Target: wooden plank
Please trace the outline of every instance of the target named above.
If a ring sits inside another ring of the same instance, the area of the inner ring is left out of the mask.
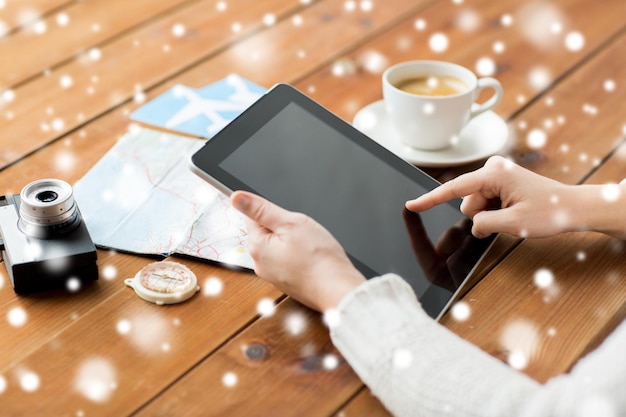
[[[603,163],[601,168],[593,173],[585,182],[589,184],[599,184],[618,183],[626,178],[626,166],[624,162],[626,159],[626,141],[623,141],[609,159]],[[586,353],[595,349],[615,328],[620,323],[626,319],[626,301],[620,310],[606,322],[605,326],[597,332],[595,340],[591,340],[588,344]],[[626,284],[623,280],[619,291],[626,292]],[[626,138],[626,129],[623,134]]]
[[[375,7],[371,10],[346,10],[346,1],[326,1],[318,3],[299,15],[299,20],[286,21],[260,34],[235,45],[214,58],[191,69],[182,79],[190,85],[203,85],[207,74],[214,74],[220,78],[233,71],[262,85],[269,87],[276,83],[288,81],[294,82],[316,70],[327,66],[359,44],[381,34],[396,26],[397,22],[425,7],[428,1],[403,2],[398,0],[390,0],[382,7]],[[288,79],[283,75],[285,67],[289,69]]]
[[[335,2],[314,3],[300,15],[302,26],[288,19],[221,53],[209,61],[210,65],[195,65],[204,59],[218,52],[242,35],[232,31],[233,21],[242,26],[240,32],[257,30],[264,25],[262,20],[268,9],[275,10],[278,17],[296,11],[297,3],[272,0],[276,3],[247,3],[227,8],[223,15],[203,3],[192,9],[185,9],[120,38],[102,48],[102,58],[95,62],[72,62],[59,68],[49,76],[37,79],[15,90],[16,99],[3,109],[6,121],[4,130],[9,134],[0,138],[0,166],[5,166],[93,118],[141,93],[191,65],[199,69],[201,84],[207,84],[232,72],[245,72],[245,76],[264,85],[272,85],[272,81],[294,80],[321,63],[332,59],[338,45],[350,44],[384,26],[410,8],[403,1],[395,0],[380,13],[365,19],[358,13],[350,14],[344,19],[336,18],[344,13],[343,3]],[[274,41],[281,45],[281,39],[295,39],[303,33],[307,33],[307,42],[322,45],[308,52],[307,59],[300,62],[295,51],[300,49],[293,41],[290,51],[281,51],[266,61],[282,61],[268,69],[260,64],[251,66],[247,59],[258,48],[271,46]],[[173,38],[171,31],[173,25],[182,21],[193,36]],[[74,86],[64,89],[58,85],[63,76],[71,77]],[[189,84],[190,77],[180,77],[171,81]],[[103,95],[93,101],[92,95]]]
[[[97,59],[97,55],[89,55],[89,48],[97,48],[92,52],[97,53],[101,44],[138,25],[149,21],[170,10],[190,2],[187,0],[137,0],[130,2],[123,0],[94,0],[77,2],[62,10],[67,22],[58,24],[58,14],[45,17],[38,21],[42,29],[38,31],[34,28],[27,27],[0,40],[0,57],[4,57],[0,74],[0,91],[9,88],[58,65],[66,60],[75,58],[83,60]],[[23,53],[23,51],[38,51],[41,53]]]
[[[58,178],[74,185],[114,144],[119,137],[127,130],[129,122],[126,116],[129,110],[129,106],[123,106],[117,111],[106,115],[99,119],[97,123],[92,123],[35,153],[11,166],[0,171],[0,195],[9,194],[17,194],[27,184],[32,181],[43,178]]]
[[[615,57],[623,54],[626,47],[626,30],[604,49],[565,79],[544,97],[515,118],[512,133],[515,143],[512,155],[514,159],[534,171],[566,183],[580,183],[611,153],[624,138],[624,117],[614,109],[621,107],[626,100],[626,89],[610,87],[626,76],[626,69]],[[529,145],[529,138],[534,133],[545,135],[546,143],[544,147],[534,148]]]
[[[11,314],[25,314],[25,322],[5,320],[0,321],[0,332],[11,337],[0,340],[0,371],[15,365],[37,348],[53,339],[57,335],[74,322],[81,319],[92,309],[99,304],[107,302],[107,299],[120,290],[120,283],[134,271],[138,270],[150,261],[150,259],[113,253],[100,250],[98,254],[98,262],[100,273],[100,279],[76,294],[58,293],[35,294],[26,296],[15,296],[9,278],[2,262],[0,262],[0,280],[2,284],[0,288],[0,313],[1,317],[7,317]],[[114,277],[109,276],[115,272]]]
[[[17,29],[25,25],[31,24],[45,16],[56,11],[60,11],[64,6],[69,6],[77,0],[29,0],[27,5],[23,0],[5,0],[0,3],[0,25],[3,25],[5,34]],[[0,39],[4,31],[0,30]]]
[[[167,415],[240,416],[281,416],[286,415],[327,416],[339,407],[344,398],[350,396],[362,386],[359,379],[340,356],[330,341],[327,328],[321,324],[321,316],[290,299],[277,306],[274,316],[261,318],[226,344],[168,390],[167,394],[157,398],[135,415],[142,416]]]
[[[456,62],[476,71],[477,63],[484,58],[492,59],[495,64],[495,76],[503,84],[505,93],[502,103],[494,110],[507,120],[531,101],[546,94],[552,83],[566,77],[572,67],[580,64],[588,53],[605,47],[605,42],[624,29],[622,1],[614,0],[603,3],[603,7],[589,8],[587,2],[578,0],[564,0],[551,7],[557,7],[563,23],[562,33],[553,36],[558,42],[553,48],[543,49],[533,46],[521,32],[523,10],[528,5],[524,2],[513,4],[506,2],[465,2],[458,6],[455,2],[438,2],[418,13],[410,15],[392,30],[343,55],[344,62],[356,64],[356,73],[339,77],[333,74],[332,64],[298,83],[299,88],[346,120],[351,121],[358,110],[368,104],[382,98],[380,71],[389,64],[416,59],[438,59]],[[565,105],[570,96],[579,92],[568,92],[568,97],[552,97],[553,107],[537,110],[537,121],[526,118],[525,131],[513,124],[511,147],[517,160],[523,163],[527,160],[523,142],[530,129],[543,126],[545,112],[556,113],[552,121],[556,126],[561,107]],[[618,61],[614,59],[607,66],[593,67],[599,73],[593,79],[622,79],[623,74]],[[602,89],[597,82],[579,86],[581,94],[572,110],[578,115],[583,104]],[[482,165],[481,161],[446,172],[432,168],[427,170],[442,181]],[[564,45],[564,39],[571,31],[584,34],[584,47],[579,51],[568,50]],[[449,45],[445,51],[437,52],[428,47],[431,35],[440,31],[446,35]],[[557,176],[563,180],[579,181],[590,168],[588,164]],[[474,32],[461,29],[458,22],[474,17],[479,18],[479,28]],[[547,161],[541,172],[547,175],[556,175],[547,167],[556,166],[550,156],[538,157]],[[607,109],[618,103],[623,92],[615,91],[613,95],[607,97]],[[612,148],[610,142],[605,142],[594,155],[607,154]],[[618,44],[613,43],[610,54],[623,55]],[[536,77],[535,84],[545,83],[544,88],[536,88],[528,82],[531,76]],[[501,22],[504,16],[510,16],[514,23],[505,27]],[[572,117],[563,128],[576,119],[581,123],[588,117],[584,113],[582,118]],[[503,52],[497,54],[493,49],[498,43],[504,46]],[[426,29],[415,30],[416,23],[424,22]],[[540,169],[538,164],[525,163],[534,169]],[[550,131],[550,144],[555,142]],[[590,104],[598,106],[595,99]],[[550,150],[544,148],[542,155]],[[464,41],[471,36],[471,42]]]
[[[520,15],[526,3],[494,2],[479,0],[473,2],[437,2],[419,12],[409,14],[391,30],[342,55],[341,58],[358,65],[356,73],[340,76],[334,75],[331,64],[299,84],[315,98],[324,104],[332,107],[333,111],[346,120],[351,120],[359,109],[370,103],[382,98],[381,81],[381,70],[394,63],[418,59],[434,59],[456,62],[482,74],[476,69],[480,58],[490,58],[495,64],[494,76],[501,81],[505,90],[503,101],[495,110],[506,119],[519,111],[522,105],[542,93],[543,89],[532,89],[528,81],[533,69],[541,67],[548,70],[547,77],[543,79],[548,87],[566,73],[590,52],[602,46],[606,40],[625,27],[621,14],[624,5],[618,0],[608,0],[602,7],[590,8],[586,0],[560,0],[556,6],[565,26],[562,33],[554,36],[558,43],[553,49],[546,50],[533,47],[521,31]],[[563,46],[564,36],[571,31],[577,31],[584,34],[585,42],[582,50],[573,52]],[[432,35],[443,32],[448,41],[448,47],[442,51],[433,50],[429,45]],[[501,22],[508,15],[514,23],[506,27]],[[494,44],[500,42],[504,50],[500,53],[494,52]],[[470,27],[475,18],[478,26],[471,30],[462,28]],[[421,24],[425,25],[424,29],[416,29]],[[525,98],[520,102],[520,95]]]
[[[521,371],[541,382],[567,371],[587,349],[588,344],[595,340],[596,334],[603,331],[605,324],[613,319],[626,301],[626,290],[622,277],[626,275],[626,265],[623,246],[613,239],[593,233],[563,235],[549,239],[524,241],[521,245],[467,294],[465,300],[470,306],[472,314],[466,322],[455,321],[449,314],[441,320],[444,325],[497,358],[508,361],[511,354],[519,354],[527,363]],[[536,287],[533,280],[536,272],[544,269],[551,272],[555,281],[554,285],[544,289]]]
[[[224,11],[218,11],[213,3],[203,2],[178,10],[146,26],[139,27],[99,48],[100,54],[98,59],[77,59],[60,66],[53,71],[13,90],[15,98],[2,108],[5,132],[12,132],[0,139],[0,167],[11,163],[91,119],[132,98],[137,94],[208,55],[214,53],[234,41],[262,27],[266,6],[276,11],[279,16],[298,10],[299,5],[285,0],[271,0],[263,5],[233,4]],[[186,36],[176,37],[172,32],[173,26],[184,22]],[[236,33],[232,29],[233,21],[240,22],[242,29]]]
[[[0,368],[7,383],[6,389],[0,397],[0,408],[4,415],[16,416],[50,415],[128,415],[165,389],[183,373],[228,339],[257,315],[257,305],[261,299],[275,302],[283,295],[270,285],[248,273],[229,270],[190,260],[183,260],[197,276],[202,286],[208,277],[220,279],[224,287],[220,296],[207,296],[201,291],[188,301],[177,305],[159,306],[142,300],[123,284],[123,278],[133,272],[121,265],[118,278],[101,282],[101,286],[111,286],[108,297],[99,300],[97,291],[87,294],[80,303],[96,302],[90,308],[75,319],[66,313],[73,311],[67,303],[33,303],[28,306],[28,315],[35,323],[25,325],[22,334],[35,328],[45,334],[47,341],[29,339],[40,344],[33,349],[23,345],[28,338],[18,335],[8,347],[12,350],[27,349],[26,356],[7,368]],[[45,315],[46,326],[65,326],[55,334],[45,329],[39,319]],[[35,378],[38,383],[35,389],[29,389],[28,378]]]
[[[347,405],[334,415],[334,417],[391,417],[391,415],[376,397],[372,394],[370,390],[365,387],[365,388],[357,394]]]

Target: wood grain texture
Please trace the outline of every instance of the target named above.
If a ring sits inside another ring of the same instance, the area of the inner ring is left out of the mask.
[[[0,370],[8,381],[6,390],[0,397],[0,410],[10,416],[55,415],[75,415],[80,412],[91,415],[128,415],[158,394],[256,317],[258,302],[263,299],[278,300],[282,295],[269,285],[248,273],[219,269],[197,262],[185,261],[202,283],[210,276],[222,280],[224,288],[219,297],[207,296],[200,292],[186,302],[178,305],[160,306],[142,300],[123,284],[123,279],[135,273],[137,265],[121,266],[115,279],[100,281],[100,286],[112,287],[105,291],[90,291],[75,300],[83,309],[67,303],[43,298],[44,302],[30,304],[23,307],[33,322],[27,322],[21,333],[12,331],[17,336],[2,350],[15,351],[25,349],[18,362]],[[36,373],[41,385],[36,394],[37,401],[31,401],[33,393],[21,388],[24,375]],[[56,326],[34,339],[25,335],[42,326],[46,315],[54,318],[46,320],[46,325]],[[111,385],[100,386],[88,378],[108,378]],[[29,347],[28,342],[36,342],[36,347]],[[95,366],[96,371],[88,372]]]
[[[68,60],[86,61],[97,58],[93,53],[100,52],[100,46],[138,25],[143,24],[185,3],[181,0],[137,0],[132,2],[121,0],[95,0],[75,2],[57,13],[38,20],[38,24],[43,25],[40,31],[27,27],[13,34],[7,39],[0,41],[0,57],[6,57],[2,62],[2,71],[0,75],[0,91],[21,83],[30,77],[39,75],[46,70],[51,71]],[[27,54],[19,53],[24,50],[36,52]],[[64,20],[59,23],[59,14],[62,14]]]
[[[560,34],[554,35],[554,44],[548,49],[533,47],[527,37],[522,31],[524,3],[491,2],[486,0],[478,0],[470,3],[435,2],[412,13],[407,14],[390,29],[345,54],[341,57],[357,64],[357,72],[351,76],[338,77],[333,74],[331,65],[301,83],[314,88],[310,93],[315,99],[326,105],[332,104],[335,112],[346,120],[351,120],[360,108],[382,98],[380,74],[386,66],[399,62],[418,59],[432,59],[456,62],[476,71],[481,58],[490,58],[495,65],[493,75],[503,84],[505,91],[503,102],[496,107],[496,112],[507,119],[541,94],[574,66],[584,60],[588,53],[602,47],[605,42],[625,27],[620,15],[623,11],[623,4],[618,0],[604,2],[602,7],[589,8],[587,2],[579,0],[560,1],[558,5],[559,15],[567,24]],[[564,37],[570,30],[584,34],[585,42],[583,51],[570,51],[564,45]],[[528,81],[533,69],[547,69],[544,88],[534,88]],[[429,45],[432,35],[439,33],[445,34],[449,44],[443,51],[433,51]],[[508,16],[514,23],[508,26],[502,24],[502,19]],[[494,48],[499,43],[504,50],[495,53]],[[424,25],[424,29],[417,29],[420,23]]]
[[[328,415],[341,405],[344,399],[357,391],[361,386],[360,381],[331,344],[326,326],[322,325],[320,315],[289,299],[278,305],[273,316],[261,318],[200,364],[173,387],[167,395],[154,401],[140,412],[139,416],[201,415],[205,416],[248,415],[262,416],[293,415],[322,416]],[[204,398],[203,402],[193,401],[200,397]]]
[[[279,0],[273,0],[250,7],[247,2],[234,3],[223,12],[217,12],[214,4],[209,2],[193,3],[190,7],[177,9],[172,13],[123,34],[99,48],[99,58],[95,60],[83,55],[62,65],[22,86],[13,89],[14,99],[2,109],[5,115],[4,128],[8,134],[0,139],[0,166],[5,166],[18,160],[22,157],[124,103],[137,97],[143,97],[144,91],[199,61],[219,51],[238,39],[262,27],[266,7],[271,7],[282,13],[298,10],[298,4]],[[185,22],[186,36],[176,37],[172,32],[172,28],[181,22]],[[236,33],[232,30],[233,22],[238,22],[243,28]]]
[[[602,332],[604,324],[619,312],[626,299],[624,248],[622,242],[601,235],[584,233],[565,235],[553,238],[525,241],[467,294],[464,300],[470,305],[472,316],[465,322],[455,321],[449,314],[441,320],[444,325],[491,354],[507,362],[514,360],[512,354],[521,355],[526,362],[522,367],[522,371],[542,382],[569,369],[593,341],[597,332]],[[546,289],[539,288],[533,283],[537,271],[547,271],[554,276],[554,284]],[[480,324],[474,320],[474,316],[482,318]]]
[[[5,0],[0,8],[0,20],[4,25],[4,34],[7,34],[15,30],[34,23],[46,16],[57,12],[62,13],[63,8],[72,5],[77,0],[34,0],[26,2],[22,0]]]

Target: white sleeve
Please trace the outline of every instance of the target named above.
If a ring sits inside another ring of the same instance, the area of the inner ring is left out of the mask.
[[[616,417],[626,415],[626,321],[593,353],[584,358],[571,372],[552,379],[543,385],[518,372],[459,337],[427,316],[419,304],[410,286],[396,275],[389,274],[366,281],[344,298],[338,308],[338,320],[331,325],[331,336],[335,345],[368,387],[394,416],[477,416],[530,417],[553,416],[574,417],[597,416]]]

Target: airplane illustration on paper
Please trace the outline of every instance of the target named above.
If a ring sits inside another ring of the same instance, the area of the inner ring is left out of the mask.
[[[159,96],[137,109],[130,116],[132,120],[167,129],[207,138],[211,137],[225,126],[265,93],[266,89],[251,82],[235,74],[231,74],[225,78],[202,88],[198,89],[182,85],[177,85],[167,92]]]

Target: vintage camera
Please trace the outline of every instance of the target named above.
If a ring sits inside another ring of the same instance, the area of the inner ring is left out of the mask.
[[[73,196],[73,191],[70,185],[58,179],[41,179],[33,182],[25,186],[19,195],[0,196],[0,246],[6,268],[16,293],[24,294],[55,289],[69,288],[74,290],[85,284],[98,278],[97,252]]]

